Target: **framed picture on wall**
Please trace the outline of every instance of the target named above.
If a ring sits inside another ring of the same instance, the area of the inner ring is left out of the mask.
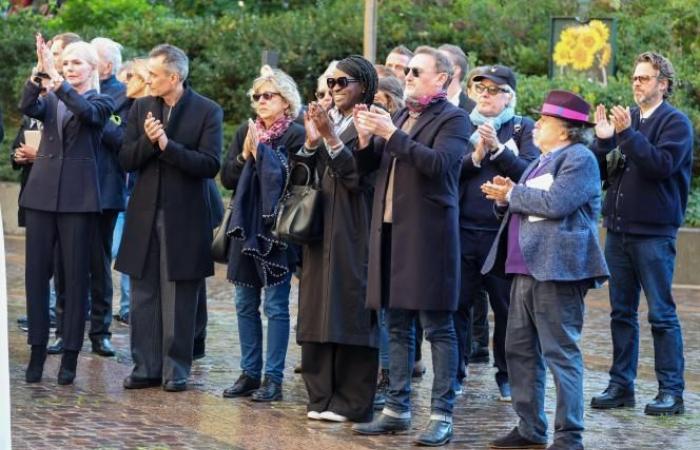
[[[549,66],[549,77],[566,76],[571,74],[582,75],[590,80],[606,85],[608,77],[614,75],[616,47],[616,19],[594,18],[584,21],[574,17],[552,17],[551,24]]]

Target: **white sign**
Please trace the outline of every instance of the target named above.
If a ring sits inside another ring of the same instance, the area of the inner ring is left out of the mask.
[[[9,345],[7,325],[8,323],[8,302],[6,276],[4,233],[2,223],[2,213],[0,209],[0,449],[11,449],[11,428],[10,421],[11,417],[10,402],[9,359]]]

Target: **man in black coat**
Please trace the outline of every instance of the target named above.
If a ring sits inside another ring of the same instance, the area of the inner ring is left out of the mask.
[[[414,355],[413,333],[415,317],[419,317],[432,348],[434,367],[430,422],[426,430],[415,439],[419,445],[445,445],[452,437],[452,413],[455,396],[453,382],[456,375],[457,351],[452,312],[457,309],[459,284],[459,204],[458,181],[461,161],[468,142],[466,112],[447,102],[445,89],[452,77],[452,65],[445,55],[432,47],[419,47],[409,64],[406,80],[407,108],[397,112],[395,125],[388,114],[378,111],[355,111],[360,150],[356,152],[359,167],[379,167],[373,205],[368,270],[367,305],[373,309],[386,308],[389,333],[390,384],[384,409],[371,423],[354,425],[353,430],[362,434],[383,434],[409,429],[411,416],[410,384]]]
[[[178,48],[164,43],[154,48],[149,55],[149,87],[152,95],[135,101],[130,112],[119,161],[126,171],[137,171],[137,180],[128,206],[122,243],[116,260],[116,269],[130,275],[132,280],[131,331],[131,346],[134,370],[124,381],[125,389],[136,389],[162,385],[164,390],[173,392],[185,390],[192,363],[197,294],[204,278],[213,274],[214,268],[211,253],[212,227],[208,198],[207,181],[219,171],[222,142],[222,110],[216,103],[198,94],[185,84],[188,71],[188,57]]]

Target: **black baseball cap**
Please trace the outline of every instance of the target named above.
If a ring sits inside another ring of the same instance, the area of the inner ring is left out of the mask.
[[[499,85],[509,85],[515,92],[516,88],[516,78],[514,72],[509,67],[501,65],[486,66],[481,73],[473,78],[473,82],[478,82],[483,79],[487,79],[492,81]]]

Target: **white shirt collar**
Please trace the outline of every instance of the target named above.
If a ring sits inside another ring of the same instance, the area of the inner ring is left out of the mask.
[[[663,98],[661,101],[643,114],[641,108],[640,109],[640,119],[648,119],[656,110],[663,102]]]
[[[447,100],[455,106],[459,106],[460,98],[460,96],[462,92],[462,90],[459,90],[456,94],[451,97],[447,98],[449,99]]]

